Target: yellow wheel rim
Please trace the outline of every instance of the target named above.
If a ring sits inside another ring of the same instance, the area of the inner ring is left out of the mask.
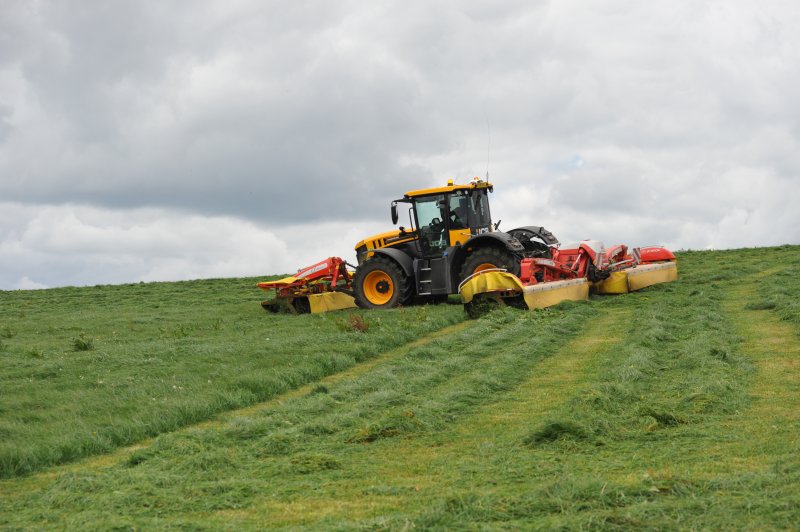
[[[391,277],[385,272],[381,270],[374,270],[366,275],[363,284],[364,294],[368,301],[375,305],[383,305],[389,302],[394,293],[394,286]]]
[[[473,274],[481,272],[486,270],[491,269],[497,268],[497,266],[491,263],[486,262],[488,263],[482,263],[476,266],[473,271]]]

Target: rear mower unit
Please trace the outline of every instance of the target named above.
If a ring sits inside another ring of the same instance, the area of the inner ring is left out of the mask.
[[[477,272],[463,281],[458,288],[466,310],[471,316],[479,315],[486,305],[508,305],[531,309],[544,308],[568,300],[587,300],[591,290],[601,294],[621,294],[677,279],[677,266],[674,254],[665,248],[656,246],[634,249],[632,255],[628,254],[627,246],[617,245],[605,250],[601,241],[587,240],[573,245],[551,246],[550,258],[526,258],[521,260],[519,277],[500,268]]]

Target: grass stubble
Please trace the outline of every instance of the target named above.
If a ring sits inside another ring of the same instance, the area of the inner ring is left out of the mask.
[[[796,292],[795,277],[781,273],[797,265],[800,249],[786,246],[779,248],[681,254],[681,280],[637,293],[533,312],[502,310],[411,346],[407,341],[457,321],[446,305],[423,311],[442,318],[428,329],[411,331],[396,344],[327,372],[331,377],[313,374],[270,402],[224,415],[217,421],[162,434],[139,448],[118,452],[113,460],[81,462],[23,478],[0,481],[0,526],[132,527],[179,526],[202,528],[280,527],[339,528],[742,528],[790,528],[800,521],[798,441],[798,337],[790,299],[779,294]],[[19,353],[31,347],[18,340],[20,324],[10,324],[8,334],[0,327],[5,353],[14,341]],[[346,331],[341,321],[331,323],[327,346],[342,334],[352,344],[365,335]],[[365,334],[388,334],[385,314],[364,313],[364,320],[381,320]],[[83,330],[96,340],[90,355],[102,349],[104,330]],[[291,325],[304,317],[279,317]],[[52,348],[38,344],[47,360]],[[65,330],[62,342],[78,334]]]

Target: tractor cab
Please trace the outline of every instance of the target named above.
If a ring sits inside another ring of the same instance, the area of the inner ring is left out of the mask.
[[[397,203],[409,203],[409,219],[413,232],[417,237],[416,242],[420,256],[425,258],[440,257],[448,247],[464,244],[471,236],[492,231],[488,194],[492,189],[492,184],[476,179],[467,185],[453,185],[451,180],[446,187],[419,190],[406,193],[403,198],[392,203],[392,217],[394,224],[398,221]],[[407,232],[402,227],[401,234]]]

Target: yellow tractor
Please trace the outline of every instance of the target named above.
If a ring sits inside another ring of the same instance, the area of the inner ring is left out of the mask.
[[[451,294],[460,294],[466,310],[472,316],[487,303],[533,308],[543,308],[565,300],[587,300],[591,291],[608,294],[623,293],[678,279],[675,254],[660,246],[632,248],[619,244],[606,249],[601,241],[587,240],[562,246],[552,233],[539,226],[524,226],[503,233],[491,219],[488,196],[493,189],[491,183],[476,178],[468,184],[455,184],[450,180],[446,186],[411,191],[391,203],[392,224],[398,224],[400,204],[407,206],[409,226],[371,236],[355,244],[358,266],[354,268],[339,257],[330,257],[283,279],[258,283],[259,288],[275,292],[274,298],[261,304],[268,311],[321,312],[349,308],[385,309],[417,302],[439,302]]]
[[[533,226],[522,227],[506,232],[498,231],[499,221],[493,225],[490,214],[488,195],[493,190],[492,183],[476,178],[468,184],[454,184],[451,179],[446,186],[411,191],[391,203],[392,224],[398,224],[400,205],[408,205],[409,227],[374,235],[359,242],[355,247],[358,263],[353,280],[352,288],[356,304],[362,308],[379,309],[408,304],[415,300],[436,302],[458,292],[461,281],[478,272],[498,268],[515,275],[520,274],[520,262],[523,257],[548,256],[550,247],[559,241],[548,231],[541,227]]]

